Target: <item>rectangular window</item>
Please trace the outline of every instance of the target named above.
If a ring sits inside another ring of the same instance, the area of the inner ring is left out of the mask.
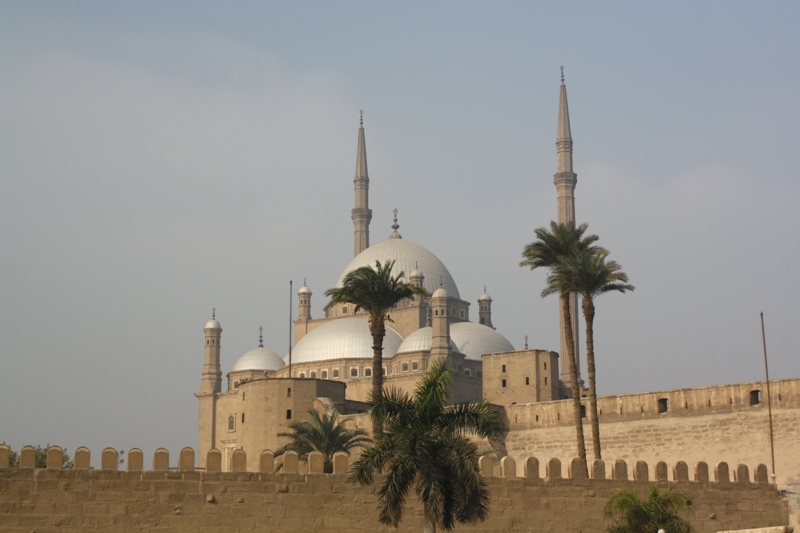
[[[286,412],[286,418],[287,420],[292,419],[292,410],[290,409],[289,408]]]
[[[658,400],[658,413],[664,413],[668,411],[668,408],[669,404],[668,399],[664,398],[662,398]]]
[[[759,390],[754,390],[750,392],[750,404],[751,406],[759,404],[761,401],[761,391]]]
[[[502,372],[505,373],[506,371],[506,365],[502,365]]]
[[[292,389],[290,388],[291,387],[287,388],[287,397],[291,397],[292,393]]]
[[[351,377],[358,377],[358,368],[351,368]]]
[[[502,387],[505,388],[506,386],[506,381],[504,378],[502,381]]]
[[[345,307],[343,307],[342,312],[344,314],[348,314],[348,309],[345,305]]]
[[[547,370],[547,364],[545,361],[544,366],[544,370]]]
[[[245,415],[243,412],[241,415],[241,423],[244,423],[245,421]]]
[[[547,385],[548,383],[548,379],[546,376],[544,379],[544,384]]]
[[[529,385],[529,377],[526,377],[525,380],[526,385]]]

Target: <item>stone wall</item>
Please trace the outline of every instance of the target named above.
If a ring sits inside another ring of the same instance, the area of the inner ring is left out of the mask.
[[[297,474],[297,459],[292,454],[284,459],[289,473],[273,474],[271,454],[261,455],[260,472],[196,471],[194,451],[186,447],[180,454],[177,469],[170,469],[167,450],[158,450],[153,457],[154,470],[142,471],[142,452],[132,449],[128,455],[128,471],[116,471],[117,451],[108,448],[102,452],[103,470],[89,469],[89,451],[82,447],[75,452],[75,469],[3,468],[7,450],[0,449],[0,528],[4,531],[84,531],[91,530],[140,531],[234,531],[307,532],[398,531],[378,524],[375,489],[356,487],[346,481],[347,456],[337,455],[334,474],[321,474],[321,455],[309,459],[310,474]],[[602,507],[614,491],[631,485],[644,495],[649,484],[641,478],[649,470],[645,464],[630,465],[630,471],[639,481],[628,481],[628,465],[620,462],[613,467],[617,479],[602,479],[605,468],[596,464],[592,470],[600,479],[564,479],[560,462],[553,458],[540,468],[537,460],[530,458],[519,468],[511,457],[500,460],[502,477],[487,476],[491,505],[490,517],[484,523],[456,528],[463,532],[585,532],[604,531]],[[787,521],[787,504],[766,480],[766,467],[758,465],[752,478],[746,466],[736,466],[736,475],[726,477],[727,465],[716,468],[720,481],[709,481],[708,469],[697,468],[699,481],[690,481],[690,468],[683,463],[673,465],[679,482],[659,482],[688,492],[692,499],[690,520],[700,533],[784,525]],[[421,508],[412,492],[399,531],[419,531],[422,527]],[[212,450],[206,461],[212,471],[220,468],[220,452]],[[48,455],[48,466],[59,466],[60,449],[54,447]],[[31,464],[31,447],[21,452],[22,466]],[[481,459],[482,472],[492,473],[491,458]],[[660,480],[666,477],[666,465],[656,467]],[[234,457],[234,464],[247,465],[245,457]],[[546,471],[548,478],[539,478],[540,470]]]

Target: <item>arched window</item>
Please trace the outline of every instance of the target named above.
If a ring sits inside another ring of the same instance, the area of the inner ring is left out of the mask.
[[[417,371],[419,368],[419,363],[417,362],[412,362],[412,370]]]
[[[403,363],[402,366],[402,370],[403,372],[407,372],[409,371],[409,367],[408,363]]]
[[[301,372],[299,375],[300,378],[305,378],[306,376],[304,372]]]
[[[310,377],[313,379],[315,379],[317,375],[315,370],[310,373]]]
[[[358,368],[351,368],[351,372],[350,373],[351,377],[358,377]]]
[[[321,373],[322,380],[323,379],[328,379],[328,372],[327,370],[323,370]]]
[[[333,378],[338,378],[339,376],[339,371],[338,369],[334,369],[333,372]]]
[[[364,373],[364,374],[366,377],[370,377],[372,374],[372,369],[370,368],[365,368]]]

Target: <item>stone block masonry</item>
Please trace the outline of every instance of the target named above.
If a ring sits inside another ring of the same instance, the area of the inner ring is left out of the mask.
[[[353,486],[342,473],[326,474],[314,472],[308,474],[261,472],[220,472],[197,470],[194,466],[194,451],[188,448],[181,451],[175,470],[161,448],[154,459],[160,469],[166,459],[168,470],[119,470],[108,460],[106,470],[9,468],[0,463],[0,530],[8,532],[147,531],[287,532],[418,531],[422,530],[422,510],[412,490],[403,520],[398,529],[382,526],[378,521],[376,488]],[[512,458],[501,460],[503,477],[486,477],[490,495],[490,517],[483,523],[456,527],[458,532],[598,532],[606,529],[601,510],[614,491],[631,486],[645,496],[650,482],[625,479],[571,479],[558,459],[543,460],[527,458],[519,469]],[[709,470],[722,473],[719,481],[710,481],[702,474],[710,469],[684,465],[667,465],[679,481],[657,481],[661,487],[671,486],[687,492],[692,499],[690,520],[700,533],[784,525],[788,523],[787,503],[767,481],[763,465],[732,467],[718,462]],[[618,461],[614,472],[648,471],[647,465],[632,464],[624,469]],[[347,457],[342,454],[336,458],[336,473],[345,470]],[[700,472],[699,481],[689,481],[690,472]],[[596,464],[590,472],[605,472],[602,464]],[[736,474],[736,480],[723,477],[729,471]],[[105,449],[102,454],[111,457],[112,449]],[[548,477],[541,479],[540,464]],[[52,447],[54,457],[62,450]],[[314,457],[308,464],[318,465]]]

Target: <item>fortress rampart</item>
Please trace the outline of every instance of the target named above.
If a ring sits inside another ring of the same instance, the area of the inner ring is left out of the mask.
[[[62,450],[52,446],[47,453],[48,469],[33,469],[34,449],[26,446],[20,453],[20,468],[8,468],[9,448],[0,445],[0,528],[4,531],[85,531],[90,530],[147,531],[241,531],[302,532],[397,531],[378,524],[375,491],[372,487],[357,487],[347,482],[348,456],[336,454],[333,474],[322,474],[322,454],[312,453],[307,464],[308,474],[298,474],[300,465],[293,451],[284,456],[284,473],[274,473],[274,458],[268,450],[259,455],[259,472],[245,472],[248,462],[244,450],[237,450],[232,459],[233,472],[221,472],[221,452],[211,449],[206,459],[207,470],[197,470],[194,449],[183,448],[174,468],[165,449],[155,450],[151,470],[144,470],[142,450],[129,450],[126,471],[118,470],[118,452],[110,447],[101,452],[101,469],[89,469],[90,451],[85,448],[76,449],[73,469],[61,470]],[[532,456],[519,465],[511,456],[500,459],[498,478],[491,457],[483,456],[480,463],[490,491],[491,515],[486,522],[456,528],[465,532],[524,531],[551,532],[604,531],[602,507],[617,489],[632,486],[644,494],[650,481],[686,491],[692,499],[690,520],[701,533],[788,524],[787,503],[769,483],[765,465],[694,464],[657,462],[652,478],[647,463],[616,461],[611,467],[612,476],[608,480],[602,460],[592,463],[590,480],[582,477],[573,461],[565,469],[556,457],[542,464]],[[412,490],[400,531],[420,531],[422,524],[421,509]]]

